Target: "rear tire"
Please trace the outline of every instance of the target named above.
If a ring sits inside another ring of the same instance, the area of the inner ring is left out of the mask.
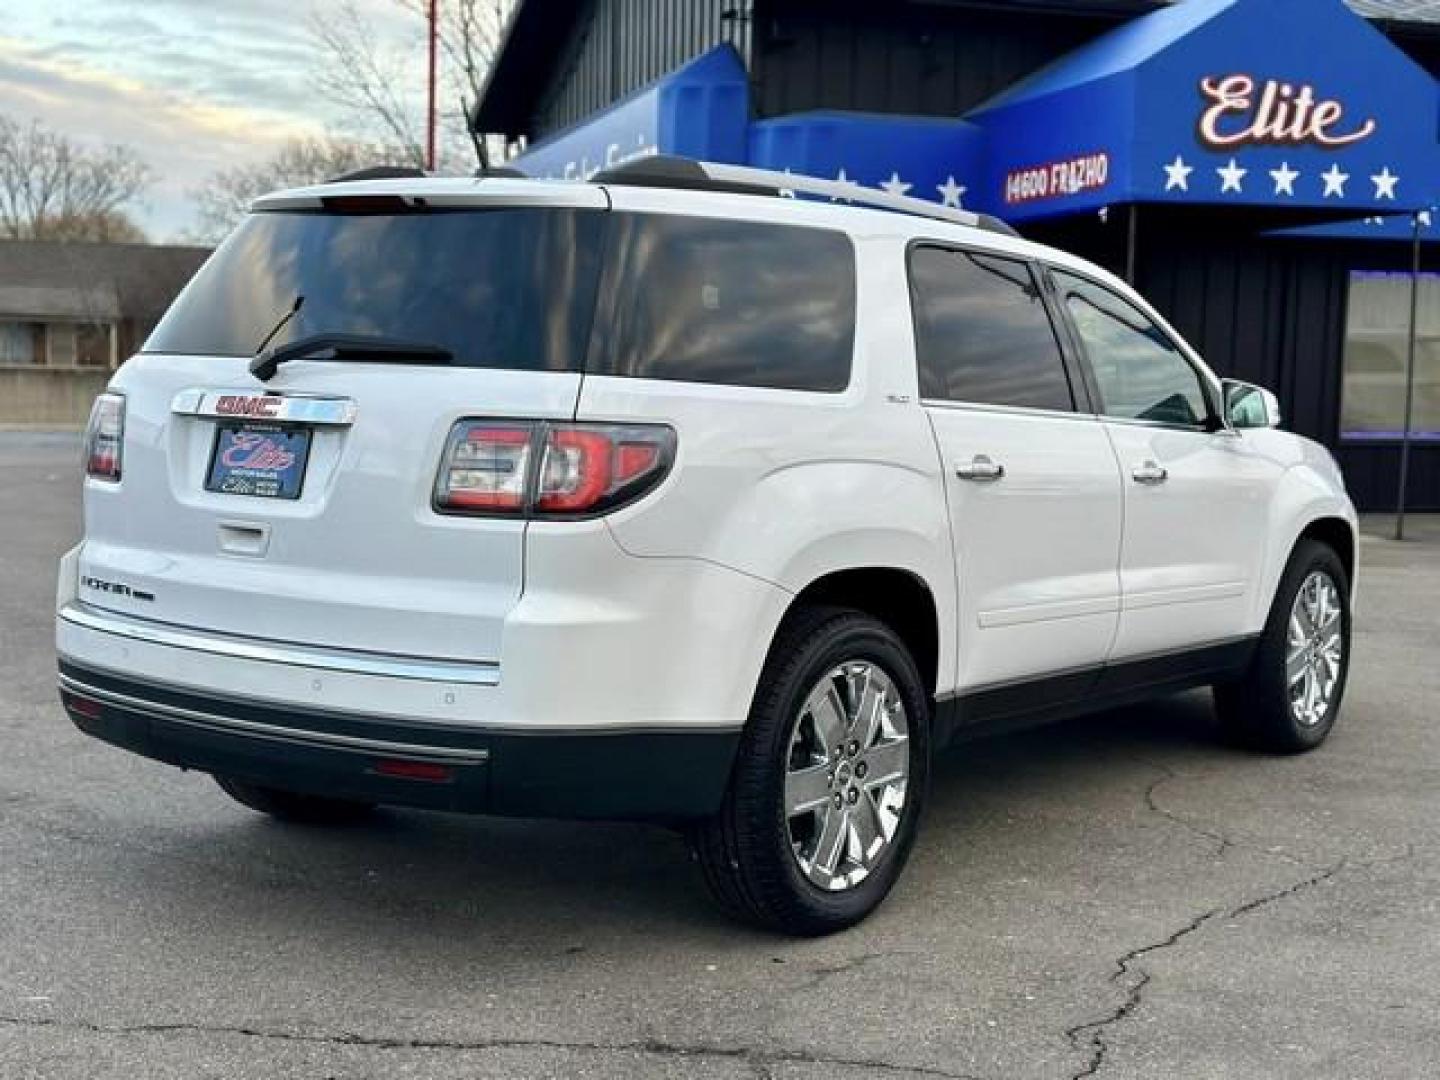
[[[296,824],[329,825],[350,824],[367,818],[374,810],[374,804],[296,793],[227,777],[217,776],[216,780],[221,789],[242,805],[280,820]]]
[[[691,843],[711,893],[726,912],[744,921],[795,935],[820,936],[855,924],[880,904],[900,875],[914,841],[928,785],[930,696],[905,645],[887,625],[850,609],[815,606],[794,613],[781,628],[762,673],[721,811],[691,829]]]
[[[1314,540],[1300,542],[1285,570],[1253,660],[1241,679],[1214,686],[1216,711],[1226,736],[1233,742],[1269,753],[1291,754],[1313,750],[1324,742],[1333,728],[1340,709],[1349,668],[1351,625],[1348,577],[1345,566],[1333,549]]]

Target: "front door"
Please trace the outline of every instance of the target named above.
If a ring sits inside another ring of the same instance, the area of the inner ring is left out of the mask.
[[[1114,446],[1124,491],[1125,525],[1120,568],[1122,610],[1112,659],[1118,661],[1229,641],[1247,633],[1259,581],[1270,496],[1279,478],[1281,467],[1255,451],[1246,439],[1218,422],[1217,404],[1206,380],[1164,328],[1116,292],[1078,276],[1056,272],[1057,289],[1090,364],[1106,431]]]
[[[915,247],[910,256],[921,392],[945,469],[959,583],[958,672],[961,692],[1093,668],[1104,661],[1117,628],[1122,495],[1115,457],[1102,425],[1092,414],[1076,410],[1076,395],[1032,265],[1022,260],[938,246]]]

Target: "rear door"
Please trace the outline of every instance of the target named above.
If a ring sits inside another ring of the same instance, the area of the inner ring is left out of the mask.
[[[1219,423],[1208,381],[1164,328],[1116,291],[1081,276],[1057,271],[1055,277],[1061,301],[1082,345],[1095,384],[1105,428],[1116,449],[1125,495],[1125,526],[1121,562],[1122,613],[1113,658],[1118,661],[1225,642],[1245,634],[1258,587],[1271,500],[1284,469]]]
[[[1095,667],[1104,661],[1116,630],[1119,594],[1117,568],[1121,529],[1121,495],[1115,456],[1096,417],[1077,408],[1079,386],[1074,387],[1034,269],[1026,260],[926,244],[911,249],[910,266],[921,393],[948,476],[948,495],[960,587],[959,666],[961,689],[969,690]]]
[[[552,196],[490,180],[496,197],[416,198],[348,194],[295,200],[252,215],[199,272],[138,355],[123,366],[113,386],[127,398],[127,427],[122,481],[87,484],[87,537],[81,558],[81,598],[85,603],[182,626],[263,638],[421,657],[498,660],[502,621],[523,590],[525,524],[518,519],[445,515],[431,501],[443,448],[457,419],[572,418],[590,329],[605,223],[603,193],[563,187]],[[431,346],[430,352],[291,360],[263,383],[247,370],[256,347],[271,333],[274,346],[326,333]]]

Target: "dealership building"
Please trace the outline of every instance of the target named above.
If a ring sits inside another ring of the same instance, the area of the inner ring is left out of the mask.
[[[473,120],[478,131],[503,135],[517,155],[511,164],[537,176],[580,177],[651,154],[674,154],[834,178],[998,215],[1027,236],[1083,254],[1131,280],[1222,374],[1263,384],[1280,394],[1288,426],[1332,447],[1362,508],[1395,506],[1402,439],[1410,432],[1409,505],[1440,511],[1440,209],[1440,18],[1440,0],[582,0],[520,0]],[[1412,299],[1416,301],[1414,365],[1409,364]]]

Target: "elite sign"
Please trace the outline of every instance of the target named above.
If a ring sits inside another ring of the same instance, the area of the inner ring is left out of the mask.
[[[986,186],[991,210],[1013,220],[1129,202],[1181,202],[1300,208],[1358,215],[1423,207],[1440,192],[1440,147],[1436,143],[1440,101],[1435,80],[1340,0],[1186,0],[1114,30],[983,106],[969,116],[988,133]]]

